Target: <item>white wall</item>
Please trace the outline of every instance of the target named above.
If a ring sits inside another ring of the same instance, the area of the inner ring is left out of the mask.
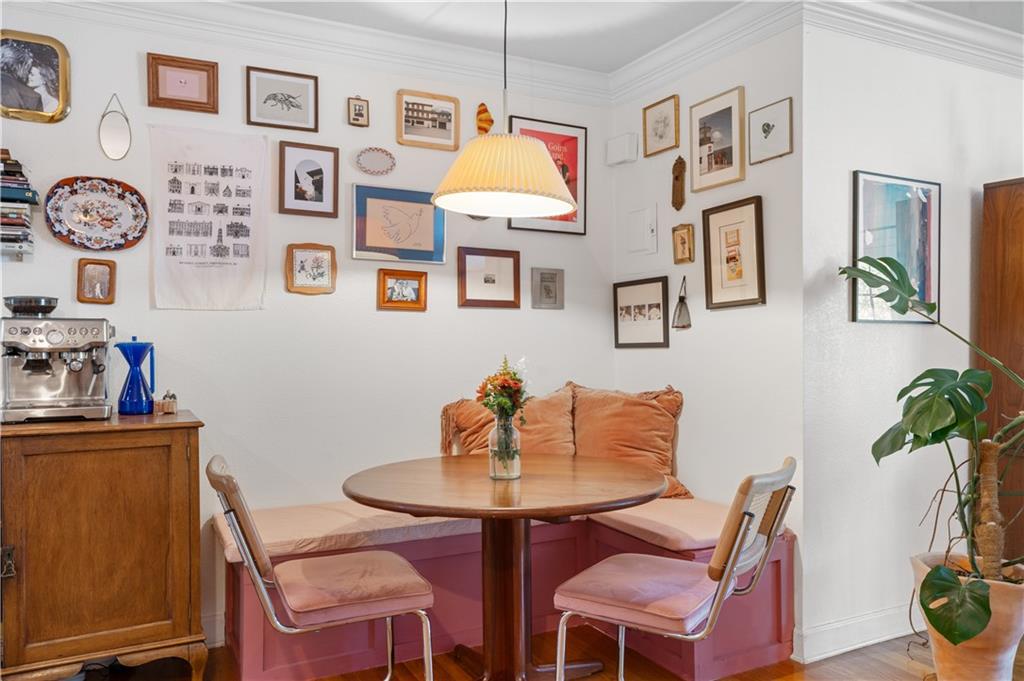
[[[852,171],[858,169],[941,182],[941,314],[943,322],[964,333],[971,332],[971,239],[980,225],[982,183],[1022,175],[1022,81],[817,27],[806,28],[804,45],[803,339],[804,353],[804,525],[801,537],[803,572],[803,659],[814,659],[909,632],[907,608],[913,586],[908,556],[926,550],[931,527],[917,527],[931,497],[949,474],[948,458],[941,447],[892,456],[877,467],[870,455],[870,443],[899,418],[896,392],[924,369],[935,366],[964,369],[970,360],[966,348],[939,329],[924,325],[851,323],[849,319],[849,288],[835,273],[851,261]]]
[[[425,314],[376,311],[376,269],[395,265],[351,258],[351,187],[353,182],[432,190],[456,154],[395,144],[395,91],[403,87],[455,95],[461,99],[464,141],[475,135],[475,108],[482,99],[500,118],[500,83],[444,82],[354,67],[330,55],[313,56],[250,40],[226,47],[217,40],[194,40],[141,27],[97,26],[35,11],[27,5],[6,5],[4,26],[56,36],[65,43],[72,57],[72,112],[66,120],[52,126],[3,119],[3,140],[41,194],[62,176],[89,175],[119,178],[152,196],[147,125],[164,124],[267,135],[273,149],[270,197],[276,197],[277,139],[337,146],[342,150],[340,219],[278,215],[271,199],[265,309],[251,312],[190,312],[153,309],[150,305],[151,238],[127,252],[92,254],[63,245],[50,236],[40,213],[35,216],[36,253],[22,262],[3,262],[3,293],[59,296],[58,315],[109,317],[123,340],[133,335],[156,343],[158,392],[169,388],[208,425],[201,431],[202,465],[215,453],[223,454],[236,469],[254,508],[338,499],[343,478],[368,466],[438,453],[440,407],[450,400],[472,395],[481,377],[496,368],[505,352],[512,360],[527,356],[533,392],[541,395],[571,379],[594,385],[612,386],[610,300],[611,187],[599,153],[606,135],[606,110],[512,94],[512,113],[587,126],[591,141],[587,237],[506,230],[503,220],[475,222],[458,215],[448,215],[447,265],[408,267],[428,271],[429,308]],[[320,133],[314,134],[244,125],[244,67],[248,64],[320,76]],[[215,116],[146,106],[146,52],[198,57],[219,62],[221,112]],[[457,308],[455,252],[459,245],[521,250],[522,308],[516,311]],[[284,291],[283,262],[286,243],[310,241],[334,244],[340,257],[337,293],[325,296],[299,296]],[[218,503],[205,483],[201,485],[203,608],[208,635],[218,640],[216,616],[222,612],[217,551],[207,521]],[[94,255],[118,262],[117,302],[110,307],[75,303],[75,262]],[[115,163],[102,156],[95,129],[110,93],[117,92],[130,117],[135,143],[126,159]],[[565,311],[530,309],[530,266],[556,266],[566,270]],[[391,149],[398,158],[396,171],[382,179],[362,174],[353,164],[358,149],[377,145]],[[371,100],[371,127],[365,130],[345,124],[345,98],[358,94]],[[109,388],[116,399],[123,374],[118,356]]]

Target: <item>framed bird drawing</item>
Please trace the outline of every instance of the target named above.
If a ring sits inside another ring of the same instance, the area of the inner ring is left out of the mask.
[[[431,192],[354,184],[353,189],[353,258],[361,259],[443,264],[445,260],[445,244],[446,234],[445,211],[431,204]]]

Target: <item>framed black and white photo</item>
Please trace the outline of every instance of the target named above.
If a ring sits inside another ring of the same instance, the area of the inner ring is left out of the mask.
[[[748,116],[749,154],[749,164],[754,165],[793,153],[792,124],[792,98],[789,97],[749,112]]]
[[[613,304],[615,319],[615,348],[656,348],[669,346],[668,323],[668,276],[614,283],[613,287]]]
[[[458,307],[520,308],[520,251],[465,247],[459,247],[457,251],[458,263]]]
[[[460,104],[458,99],[452,96],[402,89],[396,92],[396,141],[403,145],[450,151],[458,150],[460,142]]]
[[[543,218],[509,218],[508,228],[513,229],[586,235],[587,131],[585,127],[518,116],[509,116],[510,132],[538,139],[544,144],[577,205],[577,210],[563,215]]]
[[[694,193],[732,183],[745,179],[744,86],[739,86],[690,106],[691,188]]]
[[[761,196],[755,196],[703,210],[703,237],[705,276],[705,297],[707,310],[761,304],[766,304],[764,252]]]
[[[279,213],[337,218],[339,213],[339,148],[282,141],[279,144],[279,204],[278,209]]]
[[[70,60],[68,51],[62,42],[50,36],[3,29],[0,32],[0,59],[2,63],[3,85],[0,89],[0,111],[3,117],[35,122],[54,123],[64,119],[70,111]]]
[[[246,71],[247,114],[246,121],[250,125],[318,132],[318,76],[247,66]]]
[[[531,268],[531,306],[535,309],[564,309],[564,270],[551,268]]]

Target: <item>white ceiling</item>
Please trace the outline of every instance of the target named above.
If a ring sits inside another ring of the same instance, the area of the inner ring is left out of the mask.
[[[609,73],[629,63],[671,40],[696,28],[741,3],[728,0],[677,0],[621,2],[589,1],[547,2],[509,0],[509,55]],[[271,10],[359,26],[497,52],[501,51],[503,9],[501,1],[478,2],[416,0],[406,1],[346,2],[283,0],[272,2],[248,0],[244,4],[255,4]],[[1024,34],[1024,0],[988,0],[956,1],[932,0],[922,4],[963,17]]]

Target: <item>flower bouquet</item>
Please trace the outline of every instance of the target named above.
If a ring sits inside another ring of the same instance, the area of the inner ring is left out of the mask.
[[[489,435],[490,475],[492,479],[499,480],[517,479],[521,476],[520,453],[520,434],[513,424],[513,419],[518,411],[520,426],[526,423],[521,409],[530,398],[525,389],[525,382],[522,376],[523,371],[521,366],[512,367],[505,357],[499,371],[483,380],[477,391],[477,401],[494,414],[495,426]]]

